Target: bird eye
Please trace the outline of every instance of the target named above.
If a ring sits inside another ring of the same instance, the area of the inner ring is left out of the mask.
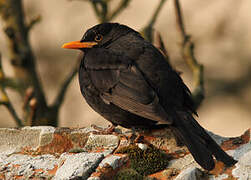
[[[102,40],[103,38],[104,37],[100,34],[99,34],[95,36],[95,41],[98,42]]]

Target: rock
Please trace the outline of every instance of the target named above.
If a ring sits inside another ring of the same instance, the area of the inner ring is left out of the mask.
[[[98,177],[90,177],[86,180],[100,180],[100,178]]]
[[[237,167],[232,170],[232,172],[233,176],[239,179],[244,180],[251,180],[251,150],[251,144],[247,145],[243,145],[248,148],[240,148],[241,152],[244,149],[248,149],[250,150],[246,152],[238,159],[238,163],[235,166]],[[239,157],[241,153],[239,154],[237,153]]]
[[[105,156],[109,154],[117,148],[119,143],[119,138],[117,136],[113,135],[100,135],[91,133],[89,136],[87,141],[84,147],[84,150],[89,151],[100,151],[106,154],[105,155]]]
[[[80,153],[76,154],[62,154],[60,158],[60,164],[62,164],[58,169],[56,173],[54,178],[55,180],[70,179],[76,179],[78,178],[83,179],[87,179],[90,175],[93,172],[104,157],[105,156],[101,153]]]
[[[211,176],[210,175],[209,180],[227,180],[229,176],[226,174],[221,174],[223,175],[215,176]]]
[[[39,147],[40,145],[45,143],[45,141],[51,141],[55,128],[47,126],[37,126],[39,127],[34,127],[14,128],[0,128],[0,143],[1,141],[0,147],[0,151],[3,152],[9,150],[7,151],[19,152],[21,148],[26,147],[30,147],[31,149],[35,149]]]
[[[192,167],[188,168],[182,171],[175,179],[176,180],[203,180],[204,178],[204,173],[199,169],[195,167]]]
[[[188,168],[191,167],[195,167],[199,168],[200,166],[196,163],[191,154],[189,154],[187,155],[182,158],[175,159],[170,161],[169,163],[169,167],[172,168],[183,170]]]
[[[225,138],[209,133],[226,151],[239,162],[233,167],[225,167],[223,163],[217,162],[214,170],[208,172],[204,170],[196,163],[186,147],[178,147],[170,130],[168,129],[155,130],[151,132],[145,132],[140,139],[138,143],[133,143],[133,138],[138,136],[131,130],[116,128],[114,134],[102,134],[102,132],[92,128],[65,128],[43,127],[38,127],[10,128],[0,128],[0,179],[64,179],[80,179],[97,180],[112,179],[116,178],[121,179],[147,179],[162,180],[166,179],[185,180],[193,180],[206,178],[210,180],[223,180],[230,179],[251,180],[251,149],[250,130],[246,131],[242,136],[234,138]]]
[[[109,155],[103,159],[99,165],[96,169],[96,170],[91,176],[92,178],[107,179],[113,179],[116,174],[117,174],[118,170],[122,168],[124,166],[126,166],[128,160],[128,156],[126,155],[116,154],[118,155]]]
[[[6,179],[15,179],[17,176],[22,177],[25,179],[27,178],[31,178],[39,176],[40,178],[45,177],[49,177],[54,175],[53,172],[57,167],[58,162],[56,158],[52,155],[41,155],[33,157],[28,155],[18,154],[13,154],[9,156],[7,155],[3,156],[3,154],[0,159],[0,175],[1,173],[5,175]]]
[[[125,155],[121,156],[115,155],[111,155],[102,160],[100,164],[99,165],[100,168],[105,168],[103,167],[109,166],[113,168],[113,170],[122,166],[124,162],[125,157],[127,156]]]

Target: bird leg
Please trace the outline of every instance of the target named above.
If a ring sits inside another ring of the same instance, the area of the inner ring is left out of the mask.
[[[91,127],[96,130],[101,134],[113,134],[111,133],[116,132],[114,131],[116,126],[112,124],[113,125],[108,125],[108,127],[107,128],[103,128],[99,127],[96,125],[92,124]]]
[[[128,139],[130,143],[131,144],[141,143],[140,142],[142,143],[144,141],[144,137],[143,133],[144,135],[144,130],[140,130],[135,128],[131,128],[132,132],[132,133],[128,138]]]

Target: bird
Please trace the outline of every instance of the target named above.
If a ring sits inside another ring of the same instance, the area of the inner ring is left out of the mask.
[[[237,161],[235,160],[225,152],[221,148],[208,134],[204,128],[192,117],[197,114],[190,90],[184,83],[178,72],[174,70],[160,51],[148,41],[143,38],[140,33],[123,24],[106,22],[94,26],[86,31],[80,41],[75,41],[63,44],[62,48],[81,50],[83,53],[80,64],[79,71],[79,83],[81,92],[86,101],[92,109],[109,121],[115,126],[119,125],[126,128],[148,128],[150,129],[159,124],[164,124],[171,128],[176,135],[181,139],[182,143],[186,145],[196,162],[203,168],[210,171],[215,168],[214,156],[218,161],[222,161],[227,166],[233,166]]]

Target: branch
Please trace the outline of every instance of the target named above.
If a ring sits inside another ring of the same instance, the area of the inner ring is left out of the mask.
[[[26,88],[30,87],[30,86],[34,87],[34,95],[38,102],[37,106],[38,112],[37,120],[43,116],[45,116],[45,112],[47,111],[47,105],[41,82],[36,70],[35,58],[30,44],[28,34],[30,29],[38,20],[34,20],[27,26],[24,21],[25,18],[24,15],[22,3],[24,1],[18,0],[20,1],[12,0],[0,0],[0,14],[4,22],[4,29],[7,36],[10,54],[10,58],[9,58],[14,69],[15,77],[23,80],[21,81],[26,83],[22,91],[20,91],[22,96],[24,95]]]
[[[107,6],[108,8],[108,2],[110,1],[104,0],[68,0],[71,1],[82,1],[91,3],[91,4],[96,15],[100,23],[109,21],[107,17],[107,13],[108,11]],[[101,7],[98,7],[99,6]]]
[[[180,32],[181,35],[183,40],[182,51],[182,53],[183,57],[191,70],[193,74],[193,81],[194,85],[193,98],[195,104],[195,108],[197,109],[201,103],[203,101],[205,92],[204,89],[204,82],[203,69],[203,65],[199,64],[194,55],[194,44],[191,40],[190,36],[186,34],[185,27],[183,21],[182,14],[179,2],[179,0],[174,0],[176,17],[177,27]]]
[[[179,0],[174,0],[175,4],[175,8],[176,18],[177,27],[181,34],[184,42],[185,42],[185,40],[187,37],[185,30],[185,29],[182,16],[183,16],[181,10],[179,2]]]
[[[76,74],[77,74],[78,70],[78,65],[81,60],[83,56],[83,53],[80,53],[77,59],[78,59],[77,62],[78,62],[77,64],[69,74],[66,78],[64,82],[63,82],[56,98],[54,102],[51,107],[56,109],[57,110],[59,109],[63,102],[65,95],[65,94],[70,83]]]
[[[107,22],[108,21],[107,16],[107,2],[106,2],[102,0],[90,0],[89,2],[93,3],[92,4],[92,6],[96,15],[101,23],[103,22]]]
[[[22,89],[24,89],[25,85],[24,81],[23,83],[22,80],[16,78],[6,77],[5,75],[5,77],[1,79],[0,77],[0,84],[5,87],[11,88],[15,90],[20,91]]]
[[[8,110],[14,119],[16,123],[19,127],[23,126],[23,124],[21,120],[18,116],[10,101],[10,100],[5,90],[5,88],[0,82],[0,90],[1,94],[0,101],[0,105],[4,105]],[[1,55],[0,53],[0,80],[4,79],[5,78],[4,73],[2,68]]]
[[[132,0],[120,0],[120,2],[116,9],[113,12],[109,13],[109,6],[111,2],[111,0],[68,0],[71,1],[82,1],[91,3],[91,4],[96,15],[100,23],[108,22],[112,20],[120,14],[128,5],[131,1]]]
[[[144,37],[149,41],[152,42],[153,40],[153,27],[159,14],[161,10],[161,9],[166,1],[167,0],[161,0],[159,4],[154,13],[149,22],[143,30]]]

